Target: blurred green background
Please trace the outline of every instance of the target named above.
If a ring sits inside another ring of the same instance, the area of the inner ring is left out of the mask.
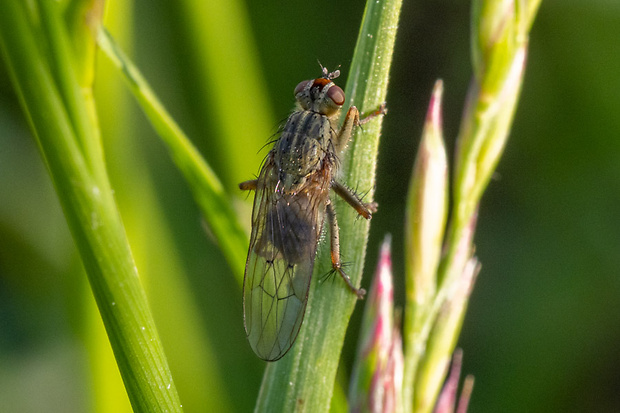
[[[474,291],[459,345],[464,349],[464,372],[477,378],[469,411],[620,411],[620,307],[620,74],[620,2],[613,0],[543,0],[532,34],[524,88],[507,148],[481,204],[475,245],[483,266]],[[341,64],[344,85],[363,12],[363,1],[229,2],[243,18],[240,28],[223,19],[202,29],[250,38],[249,61],[235,68],[235,48],[218,51],[221,61],[213,62],[188,20],[201,21],[203,16],[189,13],[191,1],[176,2],[158,1],[109,2],[108,27],[148,78],[157,93],[236,198],[249,230],[250,199],[237,192],[235,182],[253,178],[266,151],[258,151],[292,108],[295,84],[319,74],[317,59],[331,70]],[[134,253],[186,411],[250,411],[256,398],[264,365],[246,343],[243,330],[240,286],[212,241],[188,189],[162,145],[104,57],[100,56],[96,91],[109,171]],[[4,63],[0,62],[0,410],[15,412],[121,411],[129,406],[73,243],[45,168],[8,79]],[[445,83],[444,127],[448,146],[452,149],[471,72],[469,53],[469,1],[404,1],[392,73],[377,174],[376,198],[381,210],[373,217],[364,284],[369,284],[380,241],[386,232],[392,232],[397,293],[402,290],[404,200],[431,88],[437,77]],[[215,114],[224,98],[208,93],[221,85],[237,108],[229,115],[241,133],[233,136]],[[345,378],[350,369],[361,310],[360,302],[348,333],[341,372]],[[254,90],[235,89],[236,75],[248,71]],[[219,6],[209,0],[201,6],[207,14]]]

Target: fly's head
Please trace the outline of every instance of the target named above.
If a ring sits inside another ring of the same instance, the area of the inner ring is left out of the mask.
[[[323,77],[315,79],[303,81],[298,84],[294,91],[297,102],[303,110],[308,110],[325,115],[329,117],[337,114],[345,101],[345,95],[342,89],[333,83],[333,79],[337,78],[340,74],[339,69],[334,72],[328,73],[327,69],[323,68]]]

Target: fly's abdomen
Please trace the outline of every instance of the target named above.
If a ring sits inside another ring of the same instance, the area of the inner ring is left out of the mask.
[[[266,360],[277,360],[290,348],[300,328],[305,309],[318,241],[323,223],[330,185],[330,170],[328,166],[309,175],[302,186],[298,186],[296,191],[289,192],[284,189],[274,162],[270,157],[259,177],[253,215],[253,225],[244,283],[244,312],[247,337],[256,354]]]
[[[276,249],[282,253],[284,259],[292,264],[296,264],[309,255],[311,255],[315,247],[314,243],[316,242],[317,223],[303,211],[310,206],[304,205],[298,205],[292,207],[279,205],[268,213],[274,215],[267,218],[281,227],[268,235],[271,237],[270,242],[272,242]]]

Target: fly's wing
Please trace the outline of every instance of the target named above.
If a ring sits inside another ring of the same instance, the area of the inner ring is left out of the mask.
[[[273,361],[282,357],[292,346],[300,329],[305,311],[318,240],[320,234],[329,188],[329,179],[309,179],[303,189],[291,195],[278,190],[278,173],[274,163],[267,161],[258,180],[252,218],[252,231],[244,281],[244,320],[247,338],[255,353],[264,360]]]

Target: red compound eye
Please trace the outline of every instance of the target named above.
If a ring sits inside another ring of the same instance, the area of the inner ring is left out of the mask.
[[[296,87],[294,91],[295,96],[296,95],[302,91],[303,91],[307,84],[313,81],[307,80],[299,83]]]
[[[345,95],[343,91],[340,87],[334,85],[328,90],[327,95],[336,105],[341,106],[344,104],[345,100]]]

